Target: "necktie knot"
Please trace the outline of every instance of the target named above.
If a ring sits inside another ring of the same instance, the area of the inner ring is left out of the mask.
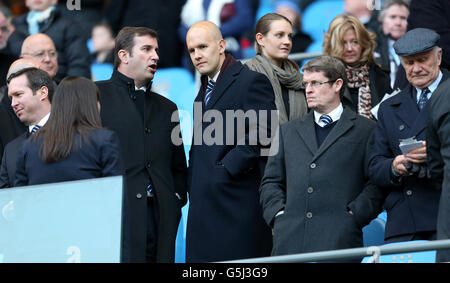
[[[31,133],[32,134],[33,134],[41,128],[41,126],[37,125],[36,125],[32,128]]]
[[[422,110],[425,106],[428,100],[428,95],[431,91],[427,88],[426,88],[424,89],[423,89],[419,98],[418,105],[419,109]]]
[[[213,88],[214,90],[215,82],[213,80],[209,80],[209,81],[206,87],[205,96],[205,100],[204,98],[205,105],[207,105],[211,95]]]
[[[323,115],[319,118],[319,122],[320,120],[324,125],[325,126],[326,126],[332,123],[333,122],[332,118],[328,115]]]

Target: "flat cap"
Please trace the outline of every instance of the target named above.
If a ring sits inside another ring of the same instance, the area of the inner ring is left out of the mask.
[[[408,56],[429,51],[435,47],[440,39],[440,35],[434,31],[430,29],[422,28],[417,28],[409,31],[396,41],[393,47],[398,56]]]

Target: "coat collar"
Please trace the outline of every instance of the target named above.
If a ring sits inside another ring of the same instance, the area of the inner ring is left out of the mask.
[[[116,69],[115,69],[112,74],[111,79],[113,82],[117,83],[122,86],[125,87],[130,90],[135,91],[135,86],[134,79],[128,77],[123,74]],[[147,89],[146,93],[149,93],[151,89],[152,85],[152,80],[148,85],[146,89]]]
[[[305,118],[297,120],[296,126],[296,130],[307,146],[313,156],[312,162],[322,155],[323,153],[343,135],[348,131],[354,126],[354,120],[357,118],[357,114],[348,108],[344,106],[344,110],[340,118],[334,127],[324,141],[320,147],[318,147],[316,137],[314,115],[312,111],[305,116]]]

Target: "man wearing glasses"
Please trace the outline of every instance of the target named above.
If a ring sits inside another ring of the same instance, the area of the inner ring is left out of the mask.
[[[327,56],[322,56],[307,63],[303,68],[305,90],[308,106],[312,111],[304,117],[281,125],[278,154],[269,158],[260,189],[265,221],[273,228],[273,255],[280,255],[363,247],[362,228],[379,214],[383,198],[382,192],[368,180],[367,163],[372,142],[372,132],[375,126],[375,122],[358,115],[351,110],[343,107],[339,97],[342,95],[346,77],[345,68],[341,61]]]
[[[41,68],[49,74],[52,79],[56,76],[58,69],[58,55],[53,41],[48,35],[41,33],[36,34],[28,36],[24,41],[22,45],[21,54],[21,58],[33,58],[41,63]]]

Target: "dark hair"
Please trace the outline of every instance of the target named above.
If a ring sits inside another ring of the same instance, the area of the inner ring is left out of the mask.
[[[308,62],[302,67],[302,71],[315,72],[323,72],[324,76],[330,81],[333,82],[339,79],[342,79],[344,84],[340,91],[341,96],[342,96],[345,88],[347,76],[346,73],[346,69],[344,63],[340,60],[336,58],[329,56],[320,56]]]
[[[267,35],[267,34],[270,30],[271,23],[274,21],[280,20],[284,20],[288,22],[292,27],[292,24],[289,19],[282,15],[275,13],[268,13],[260,18],[257,23],[255,29],[255,37],[257,33],[261,33],[263,36]],[[262,51],[260,45],[255,40],[255,45],[256,53],[260,54]]]
[[[134,38],[137,36],[143,36],[148,35],[152,37],[157,39],[157,32],[149,28],[145,27],[123,27],[119,32],[115,39],[114,62],[114,69],[118,68],[121,62],[120,58],[118,56],[118,52],[121,50],[126,50],[132,57],[132,50],[135,44]]]
[[[27,78],[28,82],[27,86],[32,90],[33,95],[35,95],[36,91],[40,89],[44,86],[48,89],[48,98],[51,103],[53,98],[55,88],[54,87],[54,83],[48,73],[44,71],[34,67],[28,67],[30,68],[25,68],[16,72],[11,74],[7,79],[7,84],[9,85],[12,79],[25,75]]]
[[[91,80],[81,77],[67,77],[62,80],[57,88],[52,105],[51,113],[48,122],[32,137],[36,141],[42,136],[41,155],[42,160],[46,163],[55,162],[68,156],[72,152],[76,132],[79,133],[81,141],[88,142],[89,130],[101,128],[101,121],[98,107],[99,97],[99,91],[97,87]]]

